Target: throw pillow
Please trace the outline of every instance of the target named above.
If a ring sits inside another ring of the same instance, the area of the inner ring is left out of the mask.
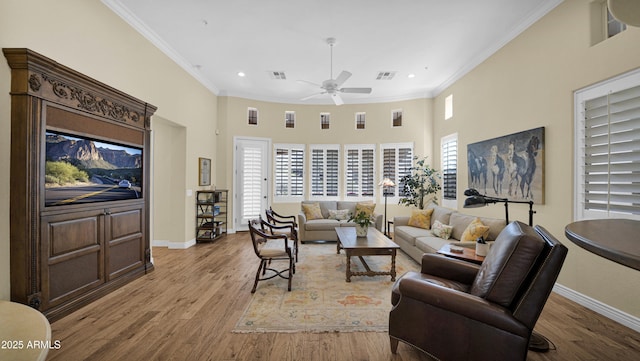
[[[356,204],[354,215],[356,215],[361,212],[365,212],[373,221],[373,215],[375,207],[375,203],[369,202],[360,202]]]
[[[307,220],[322,219],[324,218],[322,214],[321,209],[319,203],[309,203],[305,204],[302,204],[302,209],[305,215]]]
[[[436,236],[445,240],[448,240],[451,236],[453,228],[452,226],[446,225],[437,220],[435,220],[433,225],[432,228],[432,233]]]
[[[412,211],[411,216],[408,222],[408,225],[425,229],[431,229],[431,216],[434,210],[431,207],[430,209],[416,210]]]
[[[341,220],[348,220],[350,216],[349,211],[348,209],[345,209],[341,210],[328,210],[329,212],[329,217],[330,219]]]
[[[477,218],[469,224],[463,233],[462,237],[461,237],[460,241],[465,242],[476,242],[477,238],[482,237],[486,238],[488,236],[490,227],[486,226],[481,222],[479,218]]]

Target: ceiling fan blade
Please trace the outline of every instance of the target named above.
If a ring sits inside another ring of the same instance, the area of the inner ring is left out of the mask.
[[[302,83],[314,86],[320,88],[321,86],[321,85],[310,81],[302,80],[297,80],[298,83]]]
[[[335,78],[336,87],[340,87],[352,74],[350,72],[346,71],[342,71],[336,79]]]
[[[372,92],[372,88],[342,88],[341,87],[340,92],[347,93],[355,93],[368,94]]]
[[[299,99],[303,101],[306,100],[316,97],[320,95],[326,94],[328,92],[319,92],[321,93],[312,94],[312,95]]]
[[[330,95],[335,104],[336,105],[338,106],[344,104],[344,103],[342,99],[338,93],[334,93]]]

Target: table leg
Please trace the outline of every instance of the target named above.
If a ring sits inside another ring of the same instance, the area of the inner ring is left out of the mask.
[[[351,257],[350,252],[347,251],[346,258],[346,282],[351,282]]]
[[[397,250],[393,249],[391,255],[391,270],[390,272],[391,276],[391,280],[394,281],[396,280],[396,251]]]

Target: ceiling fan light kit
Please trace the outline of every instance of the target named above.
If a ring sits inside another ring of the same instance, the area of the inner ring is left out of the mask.
[[[303,98],[301,100],[307,100],[325,94],[329,94],[335,105],[342,105],[344,102],[339,93],[371,94],[372,88],[340,88],[353,74],[347,71],[342,71],[337,78],[333,79],[333,47],[336,43],[336,39],[332,37],[325,39],[330,48],[330,78],[323,81],[321,85],[316,84],[312,82],[304,80],[299,81],[301,82],[320,87],[323,91]]]

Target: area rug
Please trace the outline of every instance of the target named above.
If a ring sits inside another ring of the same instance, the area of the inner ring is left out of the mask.
[[[354,276],[348,284],[345,279],[346,257],[343,251],[336,255],[336,244],[300,244],[299,257],[292,283],[292,292],[287,292],[287,280],[278,277],[265,281],[259,282],[258,287],[246,309],[233,330],[236,333],[273,332],[359,332],[364,331],[387,332],[388,328],[392,282],[390,276]],[[396,257],[396,267],[397,277],[410,270],[418,271],[421,266],[399,250]],[[372,270],[390,270],[391,258],[387,256],[364,257]],[[365,271],[358,257],[352,257],[351,266],[353,271]],[[286,264],[273,264],[277,267],[286,268]]]

